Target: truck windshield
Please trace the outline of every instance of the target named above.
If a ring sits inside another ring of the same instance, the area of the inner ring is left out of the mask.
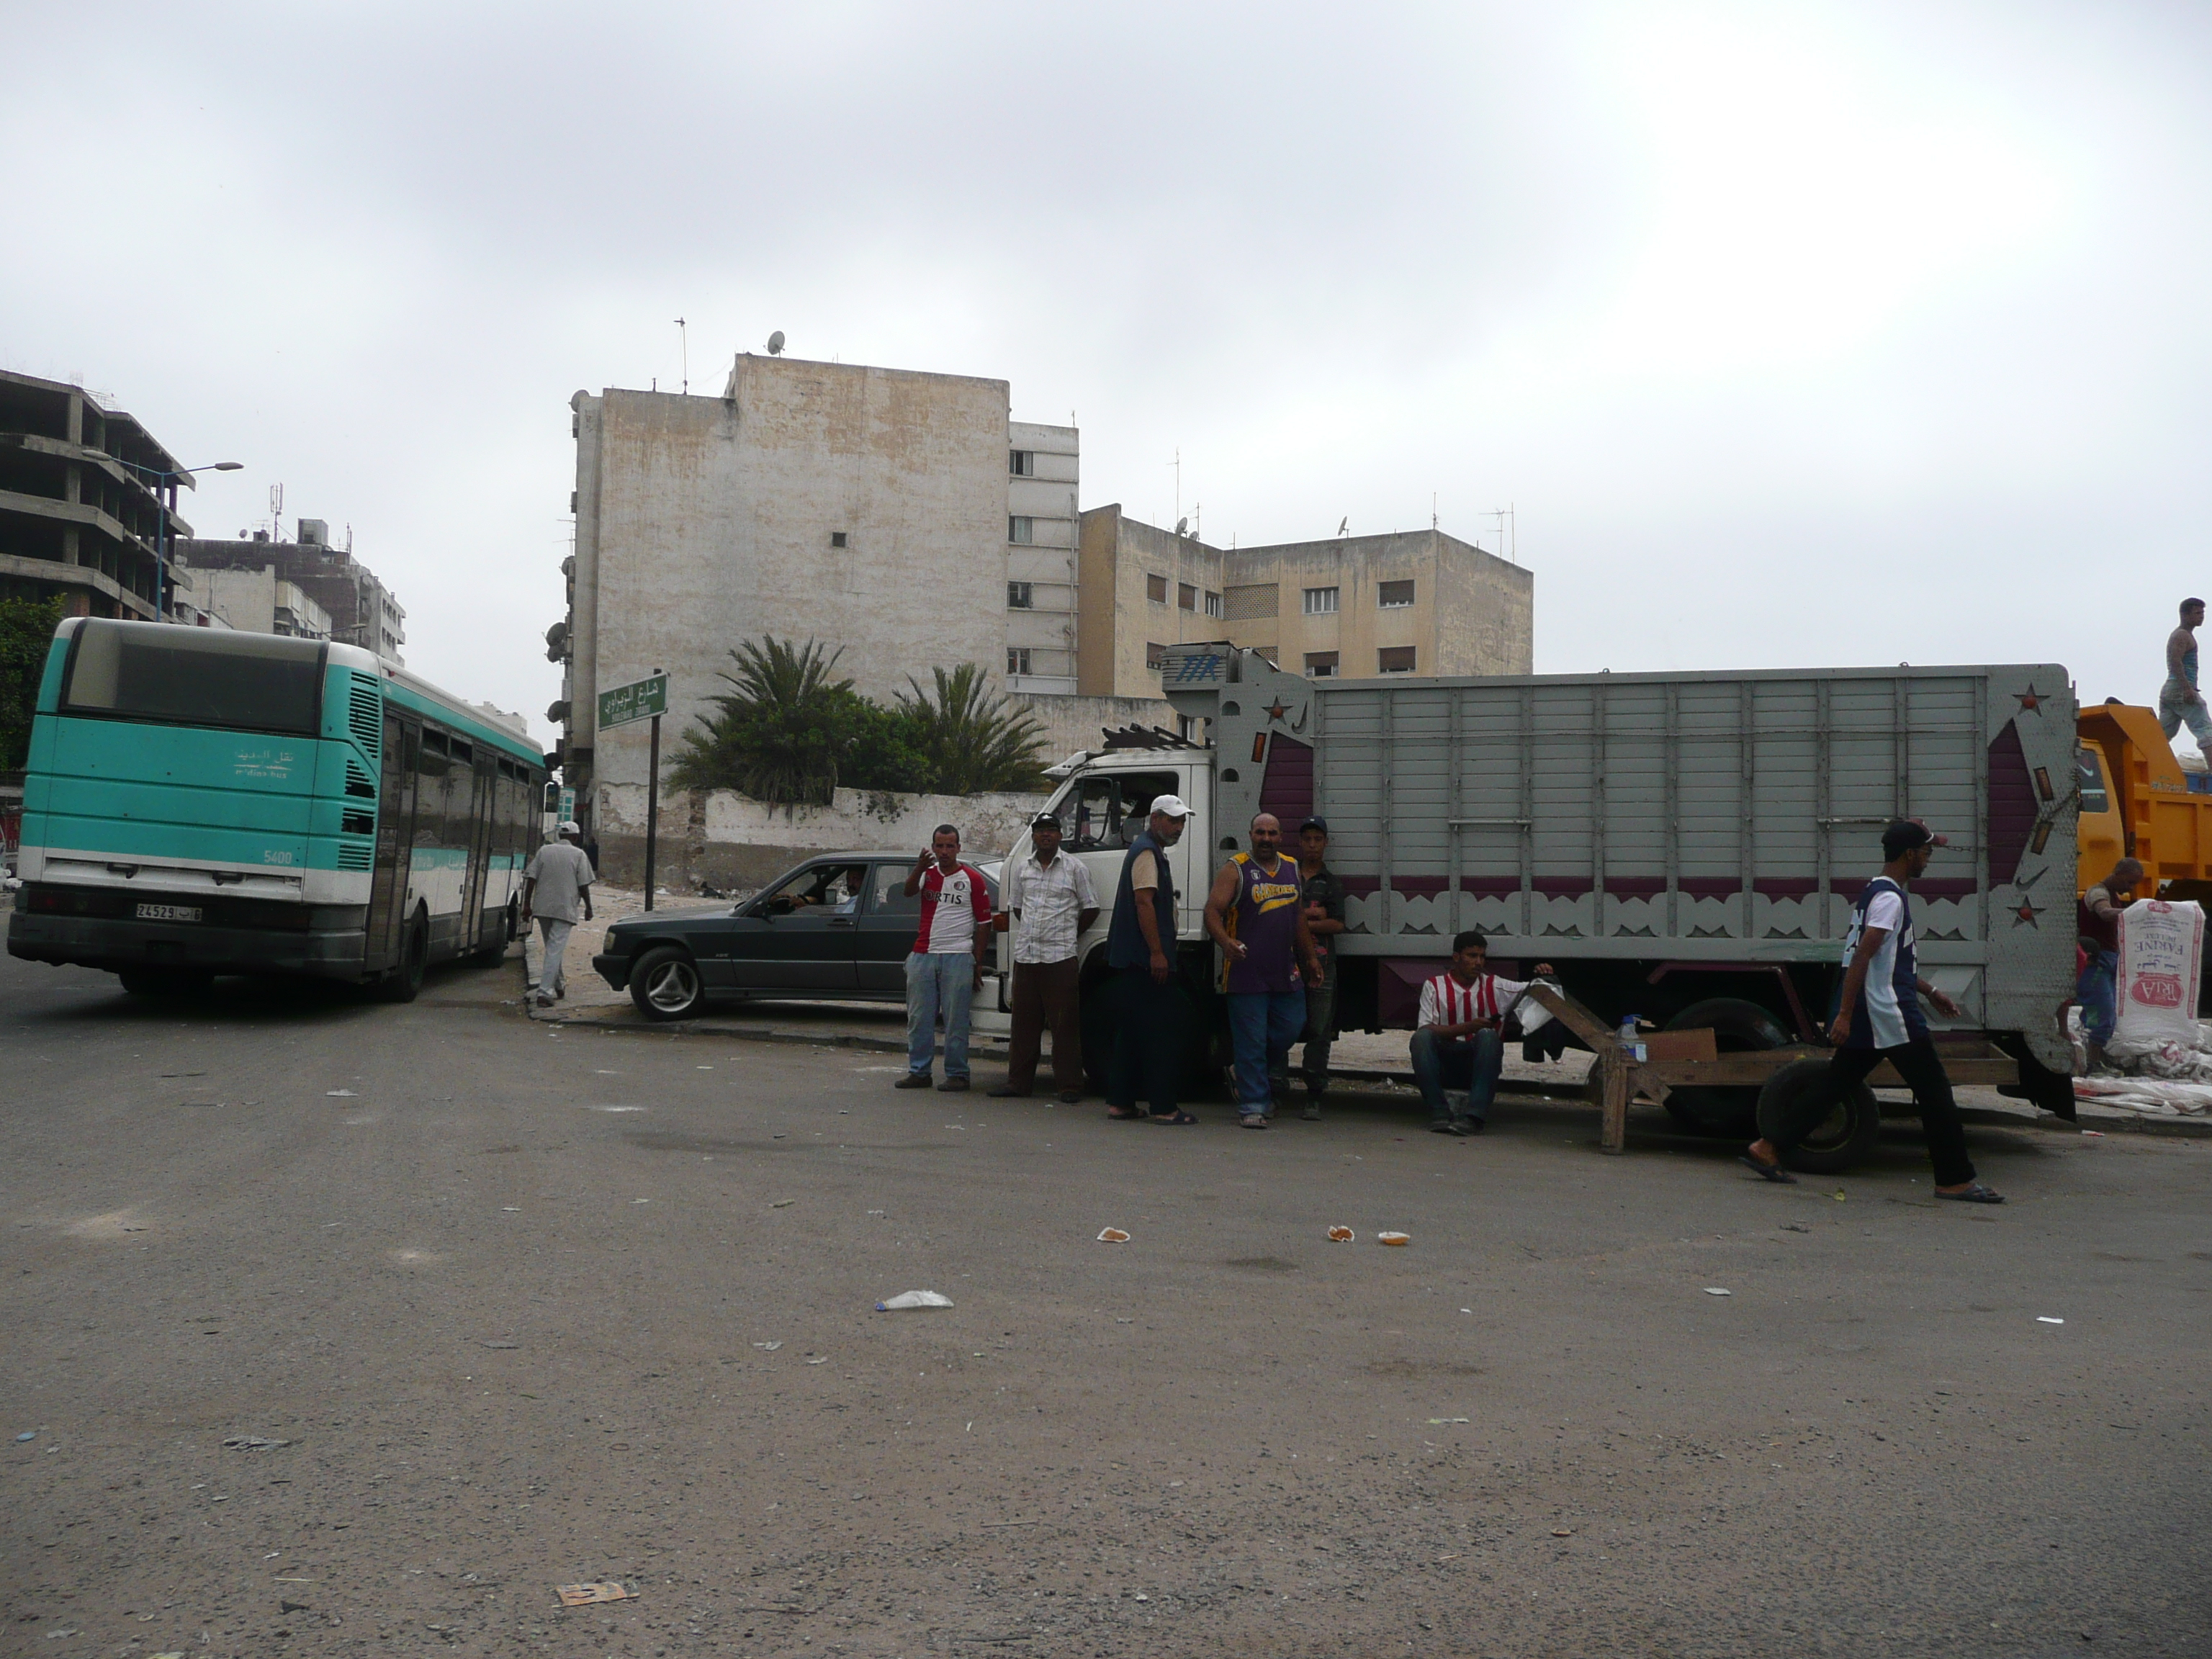
[[[169,625],[89,620],[80,627],[61,698],[61,711],[72,714],[308,736],[319,731],[325,645],[316,641]]]
[[[1079,777],[1055,803],[1053,809],[1060,817],[1071,850],[1085,852],[1124,848],[1146,828],[1151,801],[1158,796],[1174,793],[1179,781],[1176,773],[1163,772],[1132,774],[1090,774]]]

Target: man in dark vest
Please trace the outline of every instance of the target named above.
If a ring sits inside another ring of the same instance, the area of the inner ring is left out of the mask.
[[[1272,1077],[1287,1070],[1287,1053],[1306,1023],[1306,983],[1321,983],[1322,969],[1302,901],[1303,882],[1297,862],[1282,855],[1279,820],[1263,811],[1249,823],[1249,852],[1236,854],[1214,879],[1205,912],[1205,926],[1222,952],[1220,989],[1226,994],[1235,1056],[1237,1106],[1243,1127],[1265,1130],[1275,1109]]]
[[[1825,1087],[1808,1086],[1792,1100],[1784,1121],[1748,1147],[1740,1160],[1770,1182],[1794,1182],[1783,1163],[1801,1139],[1831,1112],[1844,1091],[1857,1087],[1887,1059],[1913,1094],[1934,1170],[1936,1198],[1983,1204],[2002,1203],[2002,1196],[1978,1180],[1966,1146],[1963,1121],[1918,1000],[1923,995],[1943,1015],[1956,1018],[1961,1011],[1954,1000],[1917,975],[1917,949],[1906,884],[1926,870],[1936,849],[1948,843],[1917,820],[1898,820],[1882,834],[1885,866],[1856,897],[1843,954],[1845,973],[1829,1036],[1836,1045]]]
[[[2110,1042],[2116,1023],[2116,984],[2121,917],[2144,872],[2141,862],[2132,858],[2122,858],[2106,878],[2088,890],[2077,902],[2077,941],[2085,958],[2077,980],[2076,1001],[2081,1012],[2088,1068],[2093,1072],[2103,1068],[2105,1046]]]
[[[1145,1117],[1135,1103],[1141,1072],[1153,1122],[1186,1126],[1198,1121],[1176,1102],[1176,1073],[1182,1047],[1183,1008],[1176,981],[1176,895],[1168,850],[1180,840],[1189,817],[1189,807],[1172,794],[1152,800],[1146,828],[1132,839],[1117,884],[1107,948],[1113,981],[1114,1037],[1107,1075],[1108,1116],[1121,1121]]]

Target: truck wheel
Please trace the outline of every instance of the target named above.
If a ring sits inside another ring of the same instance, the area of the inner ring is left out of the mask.
[[[1786,1156],[1788,1166],[1811,1174],[1838,1175],[1872,1155],[1880,1139],[1880,1110],[1872,1090],[1863,1081],[1838,1091],[1830,1078],[1830,1063],[1826,1059],[1810,1057],[1790,1063],[1776,1073],[1758,1092],[1756,1123],[1760,1136],[1771,1139],[1786,1117],[1802,1121],[1802,1114],[1824,1098],[1829,1109]]]
[[[1669,1031],[1709,1028],[1715,1032],[1717,1051],[1722,1054],[1759,1051],[1784,1047],[1791,1041],[1789,1034],[1766,1011],[1753,1002],[1735,998],[1712,998],[1692,1004],[1668,1019],[1663,1029]],[[1692,1133],[1717,1136],[1750,1136],[1755,1132],[1759,1091],[1752,1086],[1693,1086],[1672,1088],[1665,1106],[1678,1123]]]
[[[696,965],[688,952],[675,945],[659,945],[648,950],[632,965],[628,984],[635,1005],[647,1019],[663,1022],[689,1018],[699,1012],[704,1002],[703,983]]]

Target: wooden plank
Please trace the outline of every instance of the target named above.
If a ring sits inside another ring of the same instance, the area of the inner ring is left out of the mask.
[[[1617,1047],[1602,1055],[1601,1065],[1601,1150],[1610,1155],[1625,1152],[1626,1115],[1632,1088],[1630,1079],[1631,1066]]]
[[[1712,1061],[1717,1058],[1715,1032],[1708,1027],[1650,1033],[1642,1038],[1648,1062],[1676,1061]]]

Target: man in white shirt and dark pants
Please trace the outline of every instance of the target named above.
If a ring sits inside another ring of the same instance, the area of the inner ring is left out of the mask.
[[[1061,854],[1062,825],[1056,816],[1043,812],[1032,821],[1032,849],[1009,862],[1002,882],[1001,902],[1011,916],[1013,928],[1009,1070],[1006,1085],[988,1091],[994,1097],[1026,1097],[1033,1091],[1043,1030],[1048,1024],[1053,1036],[1053,1070],[1059,1098],[1064,1104],[1080,1101],[1083,1079],[1078,942],[1100,914],[1091,877],[1080,860]]]
[[[596,875],[580,845],[581,826],[572,821],[559,824],[556,841],[540,845],[525,870],[520,904],[521,920],[526,929],[535,915],[543,938],[543,961],[536,997],[537,1006],[544,1009],[565,994],[564,956],[568,939],[578,920],[592,918],[591,889]]]

